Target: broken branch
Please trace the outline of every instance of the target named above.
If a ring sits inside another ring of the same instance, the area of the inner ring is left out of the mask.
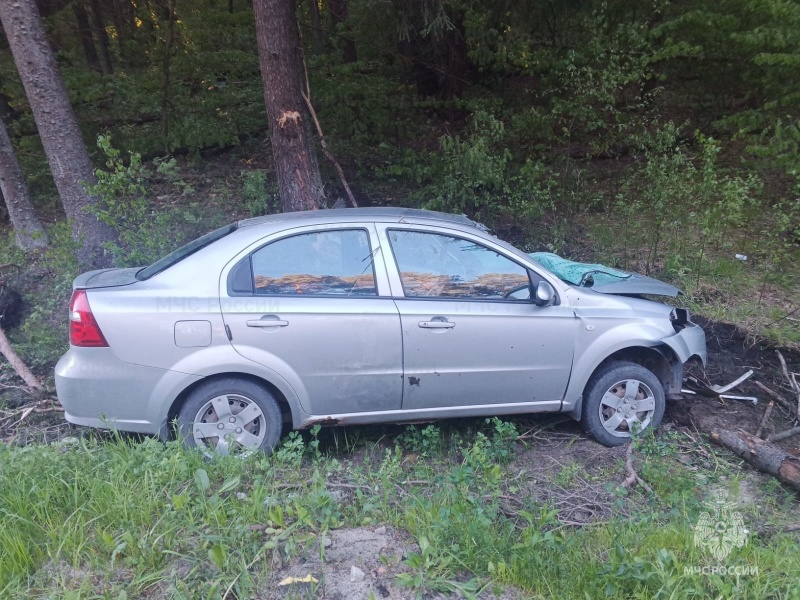
[[[329,149],[315,111],[311,102],[311,93],[307,67],[304,60],[303,65],[305,77],[306,93],[300,92],[303,98],[316,127],[320,139],[320,143],[324,153],[334,166],[351,203],[355,209],[358,205],[344,175],[342,168]]]
[[[768,420],[773,409],[775,404],[775,400],[770,400],[759,423],[758,427],[754,435],[756,438],[760,438],[764,427]]]
[[[776,442],[784,440],[794,436],[800,434],[800,426],[799,426],[781,432],[775,433],[767,437],[767,441],[772,442]]]
[[[21,377],[28,387],[35,389],[41,389],[42,385],[37,378],[33,374],[22,359],[16,353],[11,345],[2,328],[0,328],[0,351],[7,360],[17,374]]]
[[[785,360],[782,354],[779,350],[775,350],[780,362],[782,371],[789,384],[789,389],[797,396],[796,403],[795,413],[797,421],[800,421],[800,387],[793,373],[790,374]]]
[[[790,415],[794,413],[795,408],[791,403],[759,381],[754,381],[755,385],[759,387],[763,391],[773,397],[782,407],[788,411]]]
[[[327,158],[331,161],[339,176],[341,182],[353,207],[359,207],[347,182],[342,169],[340,165],[331,152],[326,141],[314,109],[309,97],[305,93],[301,93],[316,127],[322,149]]]

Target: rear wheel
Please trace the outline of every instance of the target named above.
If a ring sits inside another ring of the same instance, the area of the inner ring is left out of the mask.
[[[282,427],[281,412],[277,402],[268,390],[253,382],[236,378],[226,378],[212,381],[200,386],[189,395],[180,410],[178,417],[178,425],[181,436],[187,446],[201,448],[207,455],[244,455],[257,451],[270,453],[279,440]]]
[[[662,383],[653,373],[641,365],[630,362],[615,362],[607,365],[594,374],[587,385],[584,395],[581,423],[588,434],[601,444],[608,446],[619,446],[628,441],[632,434],[638,434],[649,428],[656,428],[660,423],[664,413],[665,403],[665,395]]]

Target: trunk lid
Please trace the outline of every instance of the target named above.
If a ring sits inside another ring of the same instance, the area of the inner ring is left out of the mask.
[[[114,268],[97,270],[86,272],[76,277],[73,283],[73,290],[125,286],[137,282],[136,273],[141,270],[141,267],[133,268]]]

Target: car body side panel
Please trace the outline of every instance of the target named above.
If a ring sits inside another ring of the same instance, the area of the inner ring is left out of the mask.
[[[417,409],[408,409],[377,412],[337,413],[317,415],[306,415],[300,424],[295,424],[295,428],[308,428],[318,423],[324,425],[338,425],[384,423],[424,423],[441,419],[536,413],[541,412],[559,412],[561,401],[551,401],[549,402],[523,402],[492,404],[477,404],[452,407],[437,407]]]
[[[405,230],[449,235],[479,243],[525,268],[531,268],[491,236],[479,231],[467,232],[417,224],[377,224],[377,227],[392,294],[400,312],[403,332],[404,372],[403,410],[410,410],[497,404],[561,401],[569,378],[574,347],[571,341],[576,321],[572,310],[565,306],[538,307],[532,302],[442,298],[406,298],[388,234],[388,230]],[[450,329],[432,329],[424,327],[423,323],[443,319],[454,326]]]
[[[403,325],[404,371],[403,409],[409,409],[462,406],[476,404],[561,401],[570,375],[573,347],[572,341],[576,320],[571,310],[563,306],[537,307],[531,302],[495,302],[410,299],[396,299]],[[453,325],[453,329],[426,329],[418,324],[443,319]]]
[[[299,227],[262,238],[234,257],[222,271],[219,286],[223,318],[231,333],[231,344],[240,355],[279,374],[301,390],[298,394],[303,411],[309,413],[376,411],[400,409],[402,397],[402,343],[399,313],[391,298],[379,296],[388,292],[385,268],[374,227],[370,224],[344,223],[333,226]],[[378,296],[308,296],[289,294],[231,296],[228,292],[227,278],[232,268],[249,253],[267,244],[293,235],[351,229],[365,230],[368,234]],[[247,323],[265,318],[278,320],[287,324],[277,327],[252,327]]]
[[[65,416],[68,421],[77,424],[103,428],[115,427],[121,430],[152,434],[159,433],[166,419],[171,401],[184,389],[202,377],[169,370],[121,362],[109,348],[84,348],[72,347],[58,362],[55,371],[55,382],[58,396],[65,410]]]
[[[203,378],[234,373],[240,373],[261,379],[275,386],[282,394],[293,412],[300,408],[302,402],[307,400],[307,392],[302,380],[277,357],[272,357],[264,360],[269,360],[274,368],[266,367],[263,363],[244,358],[230,345],[202,348],[174,365],[174,369]]]
[[[270,311],[252,310],[253,298],[227,299],[224,318],[232,333],[232,344],[238,354],[267,368],[302,386],[301,404],[306,411],[313,413],[389,410],[399,408],[402,396],[402,360],[399,316],[393,302],[387,298],[358,299],[336,298],[327,299],[287,297],[263,299]],[[247,326],[247,321],[258,320],[265,314],[278,317],[289,325],[272,328],[256,328]]]
[[[160,287],[145,281],[122,288],[88,289],[87,296],[93,313],[113,352],[121,361],[151,367],[174,369],[174,365],[197,351],[197,347],[179,347],[176,343],[176,323],[183,321],[205,322],[204,327],[211,330],[210,346],[229,346],[215,288],[212,294],[196,285],[184,289],[178,288],[166,292]]]

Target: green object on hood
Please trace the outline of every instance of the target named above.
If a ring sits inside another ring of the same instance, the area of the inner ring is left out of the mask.
[[[582,263],[563,258],[553,253],[545,252],[537,252],[529,254],[534,260],[566,282],[579,286],[587,286],[590,276],[594,284],[610,283],[630,278],[632,274],[599,264]]]

